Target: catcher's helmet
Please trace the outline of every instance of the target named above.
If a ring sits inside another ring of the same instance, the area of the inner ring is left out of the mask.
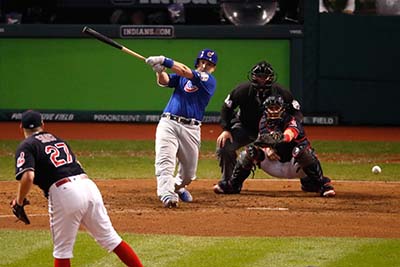
[[[277,119],[281,119],[284,112],[286,110],[284,101],[282,97],[278,95],[273,95],[269,97],[264,101],[263,105],[268,116],[267,118],[273,120]]]
[[[215,65],[217,64],[218,58],[217,53],[214,51],[210,49],[204,49],[199,52],[197,57],[195,61],[195,68],[197,68],[198,63],[200,59],[206,60],[210,62]]]
[[[270,63],[264,61],[262,61],[253,66],[248,74],[248,78],[249,80],[256,89],[265,89],[271,87],[271,86],[275,81],[276,83],[277,77],[275,72]]]

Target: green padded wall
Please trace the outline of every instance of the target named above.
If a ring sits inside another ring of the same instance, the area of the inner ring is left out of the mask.
[[[158,87],[155,81],[155,75],[149,66],[135,58],[93,39],[27,38],[2,38],[0,42],[0,109],[7,110],[23,110],[28,108],[53,110],[110,111],[161,111],[170,97],[171,89]],[[123,39],[118,41],[129,48],[145,56],[162,54],[184,63],[192,68],[197,52],[204,48],[211,48],[217,51],[219,58],[219,62],[215,74],[217,81],[217,91],[207,110],[211,112],[219,112],[222,103],[228,92],[238,83],[247,79],[247,73],[253,64],[263,59],[267,59],[274,67],[278,74],[279,82],[289,88],[290,40],[272,40],[254,39],[250,40],[226,39],[162,39]]]

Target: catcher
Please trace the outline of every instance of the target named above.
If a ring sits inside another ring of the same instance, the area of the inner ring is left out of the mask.
[[[214,192],[218,194],[237,194],[241,192],[243,183],[257,165],[269,175],[279,178],[300,178],[301,185],[301,189],[306,192],[314,192],[318,193],[323,197],[332,197],[336,195],[330,179],[324,175],[319,161],[306,135],[300,120],[287,112],[287,106],[281,96],[277,95],[272,95],[265,100],[264,104],[264,112],[261,118],[258,137],[253,143],[247,146],[245,150],[241,152],[236,164],[230,180],[226,181],[220,181],[214,188]]]
[[[11,208],[16,217],[26,224],[30,223],[23,207],[30,203],[26,198],[33,184],[39,185],[48,199],[51,231],[53,242],[54,267],[71,267],[70,259],[73,255],[73,248],[78,230],[82,223],[99,244],[110,252],[113,251],[127,266],[142,267],[140,260],[132,249],[117,233],[112,225],[103,202],[101,194],[95,183],[86,175],[70,147],[66,142],[50,133],[44,131],[43,121],[40,113],[32,110],[28,110],[22,114],[21,126],[25,136],[25,140],[21,142],[17,149],[16,156],[16,178],[19,182],[17,198],[11,201]]]

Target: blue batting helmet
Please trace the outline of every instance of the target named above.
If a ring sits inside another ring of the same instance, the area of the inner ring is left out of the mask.
[[[216,52],[210,49],[204,49],[199,52],[197,57],[195,61],[195,67],[197,67],[198,63],[199,60],[201,59],[206,60],[216,65],[218,60],[218,57]]]

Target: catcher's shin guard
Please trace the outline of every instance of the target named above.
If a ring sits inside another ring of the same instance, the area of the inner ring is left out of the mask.
[[[257,148],[250,146],[246,149],[246,150],[241,152],[238,159],[234,169],[233,172],[232,177],[230,181],[231,186],[234,193],[240,193],[243,183],[248,177],[253,169],[255,168],[255,164],[254,161],[258,162],[258,158],[261,157]],[[253,154],[253,152],[251,149],[255,149]],[[263,153],[262,155],[265,157]]]
[[[302,185],[301,189],[306,192],[316,192],[321,194],[321,196],[325,196],[326,194],[330,194],[334,195],[333,187],[330,183],[330,179],[323,176],[323,173],[321,165],[318,159],[315,155],[313,150],[309,147],[301,146],[297,146],[293,151],[293,156],[299,165],[307,176],[300,179],[301,185]]]

